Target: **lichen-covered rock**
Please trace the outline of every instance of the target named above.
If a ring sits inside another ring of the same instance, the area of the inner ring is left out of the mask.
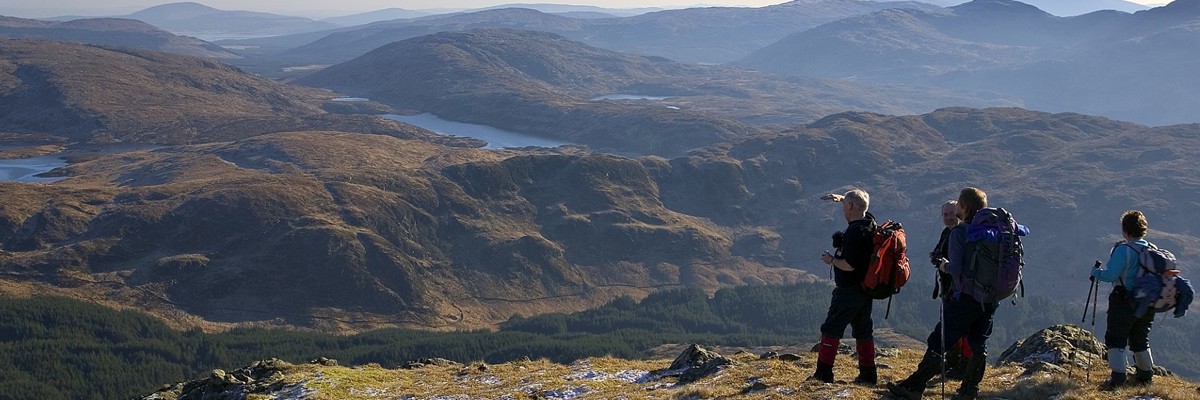
[[[273,358],[254,362],[243,368],[228,372],[221,369],[213,369],[207,378],[163,386],[158,392],[142,398],[142,400],[155,400],[168,399],[193,400],[244,399],[250,394],[270,392],[277,389],[286,371],[293,365],[278,359]]]
[[[1097,362],[1103,362],[1105,353],[1105,347],[1091,332],[1076,325],[1066,324],[1053,326],[1039,331],[1022,340],[1016,342],[1001,354],[998,364],[1007,364],[1011,363],[1020,364],[1028,368],[1035,368],[1042,363],[1060,366],[1073,365],[1088,367]]]
[[[657,376],[678,376],[679,383],[688,383],[713,374],[727,366],[733,364],[732,360],[712,351],[703,348],[693,343],[679,355],[667,369],[655,371]]]
[[[407,362],[400,367],[404,369],[413,369],[422,368],[428,366],[446,366],[459,365],[459,363],[442,358],[421,358],[419,359]],[[523,358],[528,362],[528,356]]]

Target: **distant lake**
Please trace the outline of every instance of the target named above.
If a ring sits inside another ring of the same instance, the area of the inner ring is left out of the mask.
[[[129,151],[146,150],[162,147],[160,146],[133,144],[117,144],[115,145],[86,145],[79,147],[69,148],[64,152],[44,156],[16,159],[0,159],[0,181],[21,182],[54,182],[65,179],[67,177],[38,177],[34,176],[68,165],[67,157],[76,155],[91,154],[112,154]],[[0,150],[20,148],[25,146],[7,146],[0,146]]]
[[[66,177],[47,177],[45,178],[33,176],[67,165],[66,159],[60,154],[54,155],[20,159],[0,159],[0,181],[29,182],[53,182],[64,179]]]
[[[610,94],[589,99],[593,101],[606,100],[652,100],[654,101],[668,99],[671,96],[652,96],[646,95],[624,94]]]
[[[342,98],[333,98],[332,101],[337,102],[365,102],[370,100],[366,98],[354,97],[344,97]]]
[[[441,134],[477,138],[485,141],[489,144],[484,148],[493,149],[534,146],[552,148],[571,143],[555,140],[502,130],[491,126],[464,123],[444,120],[432,114],[424,113],[415,115],[407,115],[385,114],[383,117],[417,126]]]

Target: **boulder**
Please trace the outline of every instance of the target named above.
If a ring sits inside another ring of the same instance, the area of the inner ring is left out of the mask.
[[[1043,329],[1022,340],[1016,342],[1001,354],[998,363],[1003,364],[1020,364],[1029,369],[1044,370],[1042,363],[1058,366],[1074,365],[1084,367],[1089,367],[1095,363],[1103,363],[1105,358],[1105,347],[1091,332],[1076,325],[1064,324]]]
[[[460,365],[459,363],[443,358],[420,358],[420,359],[409,361],[400,366],[404,369],[416,369],[428,366],[449,366]]]
[[[733,364],[733,361],[717,353],[703,348],[696,344],[692,344],[680,354],[667,369],[655,371],[655,375],[662,376],[678,376],[679,383],[688,383],[713,374],[727,366]]]

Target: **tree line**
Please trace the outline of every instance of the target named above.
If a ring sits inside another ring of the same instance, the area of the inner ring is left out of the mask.
[[[826,282],[780,286],[746,286],[718,290],[712,297],[695,288],[657,292],[639,301],[622,296],[601,307],[576,313],[556,313],[525,317],[516,315],[500,325],[500,331],[431,332],[400,329],[384,329],[348,336],[278,329],[238,329],[216,334],[171,329],[157,319],[134,311],[118,311],[98,305],[59,297],[39,296],[26,299],[8,299],[0,305],[0,399],[103,399],[126,398],[147,394],[164,384],[203,377],[213,368],[234,369],[261,359],[274,357],[300,363],[322,356],[338,359],[344,365],[375,363],[392,369],[414,359],[440,357],[462,362],[480,361],[499,363],[525,357],[567,363],[580,358],[609,355],[628,359],[645,358],[648,350],[662,344],[679,343],[732,346],[808,346],[818,338],[831,287]],[[1053,299],[1035,296],[1019,299],[1015,306],[1006,304],[998,313],[991,343],[1003,347],[1040,329],[1059,323],[1078,322],[1078,312]],[[890,318],[882,319],[886,302],[876,302],[876,327],[889,327],[922,340],[938,319],[938,302],[928,298],[932,288],[914,280],[893,301]],[[1162,364],[1185,376],[1200,376],[1200,358],[1196,357],[1195,317],[1158,323],[1151,337]],[[993,357],[1005,349],[1001,347],[988,350]]]

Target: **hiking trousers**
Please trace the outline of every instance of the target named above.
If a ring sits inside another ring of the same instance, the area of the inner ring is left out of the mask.
[[[820,328],[822,336],[839,339],[843,338],[847,324],[852,328],[852,337],[859,340],[873,340],[873,330],[872,311],[873,299],[868,296],[859,288],[836,287],[833,291],[831,302],[827,316]]]
[[[1149,349],[1149,341],[1148,336],[1152,326],[1155,312],[1148,312],[1140,318],[1135,317],[1135,305],[1133,301],[1128,295],[1125,287],[1117,285],[1108,298],[1107,326],[1104,339],[1106,347],[1112,349],[1123,349],[1127,347],[1133,352],[1141,352]]]
[[[942,371],[942,358],[946,348],[965,336],[973,352],[972,357],[964,360],[962,383],[958,391],[961,395],[972,396],[977,395],[979,387],[986,370],[986,339],[991,335],[993,316],[1000,303],[982,304],[969,295],[955,295],[945,306],[944,322],[937,324],[927,340],[927,350],[915,371],[899,383],[900,390],[912,393],[920,393],[924,391],[927,383]],[[942,336],[943,326],[945,331],[945,340]]]

